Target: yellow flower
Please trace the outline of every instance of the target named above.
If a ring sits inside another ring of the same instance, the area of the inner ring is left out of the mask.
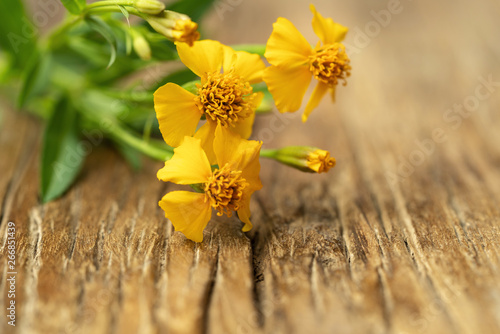
[[[182,42],[192,46],[194,42],[198,40],[200,36],[199,32],[197,31],[198,25],[190,19],[187,15],[167,10],[164,10],[156,15],[146,15],[144,18],[151,26],[154,30],[163,35],[168,39],[175,42]]]
[[[306,106],[302,119],[304,123],[311,112],[319,103],[326,92],[330,89],[332,98],[334,100],[335,88],[340,80],[346,84],[345,80],[350,74],[350,60],[346,54],[344,45],[340,43],[344,38],[349,29],[335,22],[330,18],[323,18],[316,10],[314,6],[310,5],[313,16],[312,25],[315,33],[320,39],[316,47],[312,48],[308,42],[289,20],[280,17],[273,25],[273,31],[267,43],[265,56],[271,65],[264,73],[264,79],[275,101],[277,107],[280,112],[294,112],[300,108],[304,95],[313,76],[318,82]]]
[[[236,51],[216,41],[209,40],[197,41],[192,47],[180,43],[176,44],[181,61],[197,75],[201,78],[201,83],[198,87],[196,95],[173,83],[168,83],[157,90],[154,95],[155,110],[159,123],[161,132],[166,143],[173,147],[179,146],[185,137],[194,135],[202,141],[202,146],[212,164],[215,160],[213,145],[214,133],[217,125],[230,129],[245,139],[250,137],[255,116],[255,110],[261,102],[263,94],[259,93],[253,93],[251,84],[262,81],[262,75],[265,65],[258,55],[252,54],[242,51]],[[207,122],[196,131],[197,126],[203,115]]]
[[[200,193],[185,191],[173,191],[165,195],[159,203],[166,216],[172,223],[176,231],[180,231],[189,239],[200,243],[203,239],[203,231],[211,218],[212,208],[217,209],[219,217],[225,214],[230,217],[235,210],[241,221],[245,224],[241,231],[249,231],[252,227],[250,220],[250,196],[262,187],[259,176],[260,167],[259,156],[261,142],[244,140],[219,124],[215,131],[215,138],[213,144],[216,157],[217,168],[213,171],[207,156],[202,148],[200,138],[186,137],[181,145],[174,150],[174,156],[166,162],[164,167],[158,171],[157,176],[162,181],[185,185],[197,185],[204,191]]]

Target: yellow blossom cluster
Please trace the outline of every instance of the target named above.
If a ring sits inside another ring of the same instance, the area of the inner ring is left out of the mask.
[[[213,209],[220,215],[231,216],[234,211],[244,224],[242,231],[248,231],[253,227],[250,218],[250,199],[253,193],[262,187],[259,175],[260,167],[259,156],[267,157],[304,171],[322,173],[335,166],[335,159],[326,151],[313,147],[290,147],[277,150],[261,150],[262,142],[247,139],[251,136],[257,109],[265,94],[254,91],[254,85],[264,81],[280,112],[294,112],[298,110],[312,78],[318,81],[301,117],[304,123],[328,90],[334,98],[336,85],[350,75],[350,62],[342,42],[348,29],[328,18],[323,18],[311,4],[313,16],[312,27],[321,41],[313,48],[289,20],[280,17],[273,25],[273,31],[267,43],[264,55],[271,66],[267,67],[259,55],[233,49],[214,40],[193,41],[185,36],[198,37],[191,24],[178,24],[192,21],[184,18],[171,28],[180,60],[199,78],[199,82],[187,89],[173,83],[168,83],[158,89],[154,95],[155,109],[161,133],[166,143],[175,148],[173,156],[156,175],[162,181],[191,186],[194,191],[172,191],[165,195],[159,203],[176,230],[181,232],[189,239],[200,243],[203,239],[203,231],[210,220]],[[167,20],[157,17],[149,21],[156,30],[155,20]]]

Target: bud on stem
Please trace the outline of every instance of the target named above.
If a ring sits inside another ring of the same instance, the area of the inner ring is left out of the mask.
[[[184,42],[192,45],[200,36],[199,32],[197,31],[198,25],[194,22],[186,15],[171,11],[165,10],[157,15],[146,15],[144,18],[151,26],[154,30],[163,35],[168,39],[175,42]]]
[[[165,7],[165,5],[161,2],[157,0],[136,0],[134,6],[136,9],[145,14],[152,15],[156,15],[160,14],[164,11]]]
[[[149,43],[141,33],[135,30],[132,29],[130,30],[133,42],[133,48],[137,55],[143,60],[150,60],[151,58],[151,49]]]
[[[273,150],[262,150],[260,156],[270,158],[289,166],[300,170],[304,172],[313,172],[318,173],[327,172],[337,164],[335,158],[331,157],[329,152],[315,147],[301,146],[291,146]]]

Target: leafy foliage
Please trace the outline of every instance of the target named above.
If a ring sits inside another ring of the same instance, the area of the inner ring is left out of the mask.
[[[47,123],[44,135],[42,150],[41,169],[41,197],[43,202],[48,202],[58,197],[65,192],[74,181],[82,165],[86,153],[79,140],[78,117],[76,110],[72,108],[67,97],[62,97],[56,107]]]
[[[31,55],[35,47],[35,41],[36,30],[29,20],[26,17],[22,2],[18,0],[0,0],[0,13],[5,13],[0,21],[0,49],[7,53],[12,62],[14,69],[21,69],[28,63]]]
[[[86,1],[84,0],[61,0],[62,3],[67,10],[72,14],[77,15],[81,13],[82,12],[86,5]]]

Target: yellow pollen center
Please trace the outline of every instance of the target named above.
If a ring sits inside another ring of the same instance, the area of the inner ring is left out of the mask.
[[[221,168],[213,171],[212,175],[204,186],[205,195],[211,206],[218,211],[217,215],[221,216],[225,213],[230,218],[232,214],[232,211],[238,211],[243,195],[243,189],[248,186],[248,184],[245,179],[241,177],[241,171],[232,171],[228,163]]]
[[[252,111],[252,101],[255,94],[252,94],[252,88],[249,83],[236,74],[232,70],[224,73],[209,73],[206,82],[198,87],[198,94],[196,98],[196,102],[201,112],[206,116],[207,120],[211,120],[226,127],[235,125],[235,123],[251,115]]]
[[[322,46],[316,49],[314,54],[309,57],[309,68],[316,79],[330,86],[337,85],[339,80],[343,80],[343,85],[346,85],[346,78],[350,76],[351,65],[349,65],[350,61],[346,54],[344,45],[340,43],[334,43],[334,44]]]

